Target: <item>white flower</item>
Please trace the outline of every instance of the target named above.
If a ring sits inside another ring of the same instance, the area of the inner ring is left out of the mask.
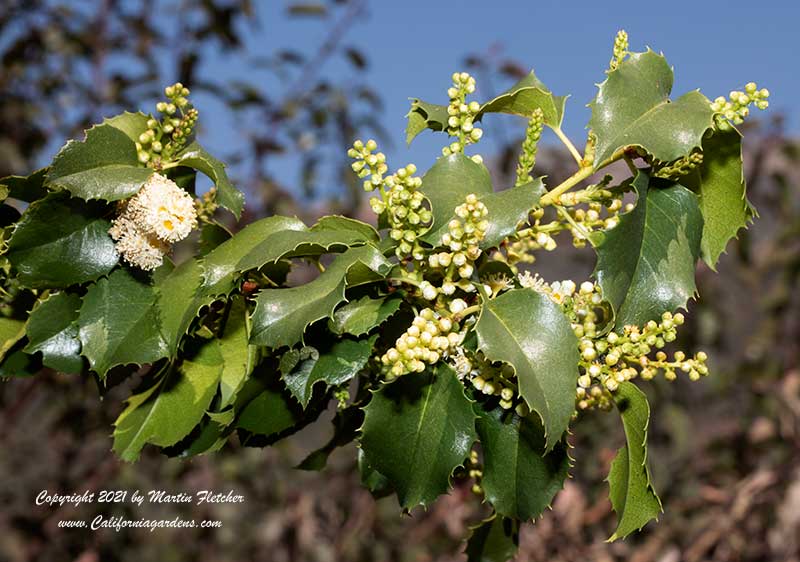
[[[197,216],[192,197],[171,180],[157,173],[151,176],[136,195],[120,206],[120,214],[112,223],[109,234],[116,243],[116,249],[128,263],[144,270],[152,270],[163,264],[163,256],[169,252],[170,244],[186,238],[197,225]]]
[[[464,379],[473,369],[472,363],[466,355],[462,347],[457,347],[454,354],[449,357],[459,379]]]
[[[537,274],[532,275],[529,271],[525,271],[517,276],[521,285],[526,288],[532,288],[538,292],[549,293],[550,289],[549,285]]]
[[[197,216],[192,197],[174,182],[163,176],[156,173],[149,178],[142,188],[128,203],[124,214],[133,220],[142,232],[153,234],[165,242],[173,243],[186,238],[197,225]]]
[[[131,219],[124,215],[115,219],[109,231],[110,236],[116,241],[116,249],[128,263],[147,271],[155,269],[163,263],[163,256],[169,251],[169,246],[155,236],[144,234]]]

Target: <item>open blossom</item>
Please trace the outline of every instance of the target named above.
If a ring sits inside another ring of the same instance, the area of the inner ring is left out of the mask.
[[[170,244],[186,238],[197,225],[197,216],[192,197],[168,178],[156,173],[151,176],[139,192],[125,204],[120,215],[113,222],[108,234],[116,241],[116,249],[128,263],[145,270],[155,269],[163,263],[163,256],[169,252]]]
[[[141,189],[128,203],[124,214],[130,217],[144,232],[153,234],[165,242],[174,243],[187,237],[197,225],[197,218],[193,198],[174,182],[157,173],[151,176]]]
[[[114,220],[108,234],[116,241],[116,249],[128,263],[147,271],[155,269],[163,263],[163,257],[169,250],[169,245],[152,235],[145,234],[131,219],[123,215]]]

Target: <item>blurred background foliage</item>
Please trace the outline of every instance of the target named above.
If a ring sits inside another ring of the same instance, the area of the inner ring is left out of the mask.
[[[197,106],[225,114],[240,126],[241,140],[225,156],[238,183],[249,194],[246,221],[273,213],[296,214],[308,219],[331,212],[368,217],[343,151],[357,135],[389,139],[380,126],[381,96],[368,82],[366,47],[347,35],[355,19],[367,17],[365,1],[287,2],[282,21],[259,21],[251,1],[114,1],[6,0],[0,13],[0,176],[36,169],[65,141],[102,117],[126,109],[148,107],[164,85],[178,79],[198,93]],[[519,561],[800,561],[800,142],[785,135],[781,117],[747,126],[745,151],[750,197],[760,213],[754,228],[730,245],[717,274],[703,267],[697,276],[701,298],[693,303],[680,347],[706,350],[712,358],[712,376],[699,383],[648,383],[645,389],[652,401],[650,464],[667,513],[628,541],[606,544],[614,521],[602,482],[623,435],[615,417],[596,413],[579,420],[571,440],[577,469],[547,515],[522,531]],[[233,444],[215,455],[181,462],[146,450],[140,463],[126,466],[111,455],[109,430],[131,385],[119,385],[99,402],[95,383],[48,372],[0,384],[0,561],[256,560],[283,561],[464,561],[459,540],[487,511],[467,488],[458,487],[429,510],[401,516],[393,497],[376,500],[359,485],[353,446],[335,452],[323,474],[291,469],[328,438],[325,422],[269,449],[245,449]],[[155,489],[173,492],[232,489],[246,496],[244,505],[48,508],[33,505],[40,489],[61,492],[112,489]],[[220,530],[95,532],[59,529],[59,519],[92,517],[98,513],[154,518],[192,517],[223,520]],[[266,53],[239,40],[241,29],[276,26],[311,18],[325,22],[326,34],[312,37],[316,50],[308,54],[290,45]],[[528,70],[493,49],[481,54],[465,53],[464,67],[475,75],[487,98]],[[510,185],[523,128],[496,121],[485,126],[500,141],[486,159],[499,185]],[[274,74],[282,88],[266,88],[256,75],[243,75],[237,82],[221,82],[202,62],[210,49]],[[591,253],[575,251],[555,260],[545,255],[536,266],[545,279],[586,278],[594,265]],[[570,159],[562,149],[550,146],[539,153],[539,172],[556,181],[569,174]],[[300,186],[283,185],[273,170],[295,166]],[[334,57],[348,62],[349,73],[331,72],[325,65]]]
[[[345,152],[339,148],[350,144],[357,134],[383,135],[377,118],[382,107],[379,94],[366,84],[364,74],[370,63],[361,48],[350,44],[347,33],[357,19],[365,16],[366,0],[337,0],[287,3],[282,21],[262,21],[251,0],[94,0],[87,2],[67,2],[55,0],[7,0],[0,11],[0,97],[0,175],[25,174],[48,160],[65,139],[80,136],[82,130],[106,116],[140,108],[146,110],[162,97],[163,85],[178,81],[191,88],[196,106],[204,108],[202,137],[214,123],[235,124],[235,145],[223,155],[236,172],[242,188],[247,189],[250,217],[294,210],[288,193],[351,213],[359,201]],[[294,20],[319,19],[327,22],[325,35],[297,42],[315,47],[309,52],[289,44],[270,52],[242,39],[242,35],[269,34],[269,30]],[[287,162],[301,170],[299,190],[278,183],[272,171]],[[322,202],[318,192],[321,177],[335,177],[339,185],[348,187]],[[221,59],[251,70],[233,81],[219,79]],[[333,73],[325,68],[331,58],[348,62],[348,73]]]

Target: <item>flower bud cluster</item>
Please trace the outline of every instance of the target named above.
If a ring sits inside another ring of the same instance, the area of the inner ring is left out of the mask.
[[[474,93],[476,87],[474,78],[465,72],[452,74],[453,86],[448,89],[448,96],[450,100],[447,110],[448,116],[447,129],[448,135],[458,138],[442,151],[445,156],[455,153],[462,153],[467,144],[476,143],[482,138],[483,131],[474,125],[475,118],[480,110],[480,104],[474,101],[467,103],[466,95]]]
[[[579,366],[581,373],[577,382],[576,395],[578,411],[593,408],[607,409],[613,405],[612,395],[622,382],[629,381],[640,376],[644,380],[650,380],[662,371],[666,380],[675,380],[678,371],[685,372],[693,382],[708,374],[705,352],[699,352],[689,359],[683,351],[675,351],[672,361],[668,361],[667,353],[660,351],[677,337],[677,327],[683,324],[685,319],[682,313],[663,312],[659,322],[651,320],[642,327],[627,325],[619,332],[602,333],[600,328],[610,315],[605,307],[599,285],[587,281],[578,286],[570,280],[547,284],[538,276],[526,272],[518,277],[520,284],[548,295],[553,301],[562,306],[571,323],[573,331],[578,339],[580,355]]]
[[[456,217],[448,223],[448,232],[442,236],[442,243],[451,251],[432,252],[428,257],[428,266],[433,270],[443,270],[443,280],[440,287],[433,286],[430,282],[424,281],[420,286],[423,297],[428,300],[436,300],[440,294],[450,298],[459,288],[466,292],[474,292],[476,288],[471,279],[475,271],[475,261],[482,255],[480,245],[490,224],[486,218],[489,209],[473,193],[465,197],[465,202],[455,208]]]
[[[530,172],[534,168],[539,141],[543,132],[544,118],[543,112],[540,108],[536,108],[532,114],[527,127],[525,138],[522,145],[516,172],[516,185],[518,186],[529,182],[533,179]]]
[[[489,397],[493,396],[499,398],[499,405],[506,410],[514,409],[519,415],[524,416],[529,413],[528,407],[518,393],[517,379],[513,369],[510,365],[501,363],[491,363],[481,352],[469,352],[460,347],[453,356],[454,367],[459,378],[472,384],[475,390]]]
[[[579,286],[572,280],[559,281],[547,284],[537,273],[532,275],[526,271],[518,276],[518,280],[523,287],[531,288],[548,296],[556,303],[563,307],[566,315],[571,321],[573,330],[578,337],[593,337],[597,334],[598,324],[604,316],[605,309],[603,303],[602,293],[599,285],[589,281],[585,281]]]
[[[601,337],[586,335],[580,339],[581,365],[582,373],[578,380],[577,395],[577,408],[581,410],[595,407],[606,408],[611,406],[611,393],[615,392],[621,383],[640,377],[644,380],[651,380],[661,371],[669,381],[676,380],[678,371],[686,373],[689,379],[695,381],[709,373],[706,365],[707,355],[703,352],[699,352],[689,359],[683,351],[675,351],[671,362],[662,348],[676,339],[677,327],[684,323],[683,313],[664,312],[659,322],[652,320],[643,326],[625,326],[621,332],[613,332]]]
[[[723,130],[728,127],[728,122],[738,125],[749,115],[749,106],[754,105],[761,110],[767,109],[769,102],[768,103],[769,91],[765,88],[759,89],[754,81],[745,85],[745,91],[731,91],[728,100],[721,96],[716,98],[711,104],[711,108],[715,115],[715,120],[718,127]]]
[[[559,211],[559,220],[543,223],[544,209],[535,209],[530,218],[533,225],[519,231],[503,245],[504,255],[498,252],[494,254],[494,258],[503,260],[515,269],[517,263],[535,263],[534,252],[539,250],[552,251],[558,247],[554,237],[561,231],[568,230],[572,233],[574,247],[584,247],[591,233],[596,230],[609,230],[618,225],[620,212],[633,210],[633,204],[623,205],[622,194],[616,194],[605,188],[605,180],[599,184],[591,186],[583,190],[561,194],[558,198],[556,207]],[[575,207],[583,204],[587,207]]]
[[[510,238],[503,245],[504,255],[499,252],[495,253],[493,257],[506,262],[515,272],[517,263],[535,263],[534,252],[539,250],[552,251],[557,248],[557,243],[553,236],[565,228],[560,222],[554,221],[543,225],[541,221],[544,215],[544,210],[540,208],[534,211],[531,215],[532,225],[528,228],[519,231]]]
[[[180,83],[165,88],[165,94],[168,100],[156,104],[157,111],[162,114],[161,121],[151,117],[147,122],[147,130],[139,135],[136,144],[138,158],[141,163],[151,165],[158,170],[164,161],[168,161],[183,148],[187,140],[191,135],[199,115],[196,109],[189,107],[189,101],[187,97],[191,91]]]
[[[365,191],[370,192],[383,186],[384,184],[384,176],[388,170],[385,153],[379,152],[374,152],[377,148],[377,144],[375,140],[371,139],[365,143],[360,140],[356,140],[351,148],[347,151],[348,156],[354,159],[351,167],[358,177],[364,179],[363,187]],[[376,204],[372,204],[374,211]],[[375,212],[380,214],[383,210]]]
[[[202,196],[199,200],[195,202],[195,207],[198,221],[207,224],[211,223],[213,220],[213,216],[219,207],[216,196],[217,195],[217,191],[216,187],[212,187],[205,193]]]
[[[393,347],[387,350],[381,358],[384,373],[389,380],[411,372],[421,372],[425,370],[426,366],[435,364],[457,346],[461,344],[464,335],[459,332],[459,324],[448,316],[439,314],[430,308],[424,308],[414,319],[411,325],[396,341]]]
[[[424,250],[418,240],[428,229],[432,220],[431,211],[425,207],[425,197],[419,189],[422,184],[422,178],[412,176],[417,170],[412,163],[400,169],[394,174],[386,178],[386,205],[387,217],[390,228],[389,233],[390,237],[399,242],[396,252],[398,258],[403,259],[409,256],[418,261],[424,259]],[[378,206],[373,205],[373,209],[378,210]]]
[[[389,227],[389,236],[399,243],[395,251],[399,260],[411,257],[416,260],[424,260],[424,250],[417,239],[429,229],[432,218],[430,210],[425,207],[425,197],[419,189],[422,184],[422,179],[414,176],[416,169],[415,164],[410,164],[389,176],[385,175],[388,170],[384,153],[380,152],[375,153],[378,144],[371,139],[365,143],[356,139],[352,148],[348,150],[348,156],[354,159],[352,168],[364,181],[363,188],[369,192],[379,189],[381,197],[370,198],[371,209],[378,215],[384,214]]]
[[[603,190],[598,194],[604,197],[603,201],[593,201],[588,203],[586,208],[570,208],[565,211],[568,216],[566,227],[571,233],[573,238],[573,245],[577,248],[585,247],[589,235],[596,230],[609,230],[619,225],[619,215],[622,211],[629,212],[634,208],[633,204],[623,205],[622,199],[612,197],[610,191]]]
[[[197,225],[197,214],[192,197],[172,181],[155,172],[143,186],[139,192],[123,204],[121,213],[113,221],[109,233],[116,243],[116,249],[128,263],[144,270],[153,270],[162,264],[164,255],[169,251],[171,244],[186,238]]]
[[[627,33],[623,30],[619,30],[616,35],[615,38],[612,58],[609,64],[609,68],[611,71],[615,70],[628,54],[629,41]]]
[[[470,455],[465,461],[464,466],[467,476],[475,481],[474,482],[470,490],[475,494],[479,495],[483,494],[483,489],[481,484],[483,475],[482,466],[480,462],[478,452],[474,449],[470,451]]]
[[[653,175],[655,177],[676,179],[690,173],[703,163],[703,153],[699,151],[695,151],[689,155],[681,158],[672,163],[657,170]]]

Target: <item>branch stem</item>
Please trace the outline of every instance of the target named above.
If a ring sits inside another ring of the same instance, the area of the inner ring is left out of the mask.
[[[469,315],[480,311],[483,305],[473,305],[466,308],[460,312],[455,315],[460,319],[462,319]]]
[[[572,188],[581,182],[588,178],[601,169],[620,159],[624,156],[624,150],[619,150],[595,168],[588,166],[580,169],[574,174],[540,198],[539,204],[541,207],[556,204],[559,196]]]
[[[552,129],[555,133],[568,149],[580,167],[582,165],[583,159],[579,152],[574,145],[561,129],[560,127],[556,127]]]

